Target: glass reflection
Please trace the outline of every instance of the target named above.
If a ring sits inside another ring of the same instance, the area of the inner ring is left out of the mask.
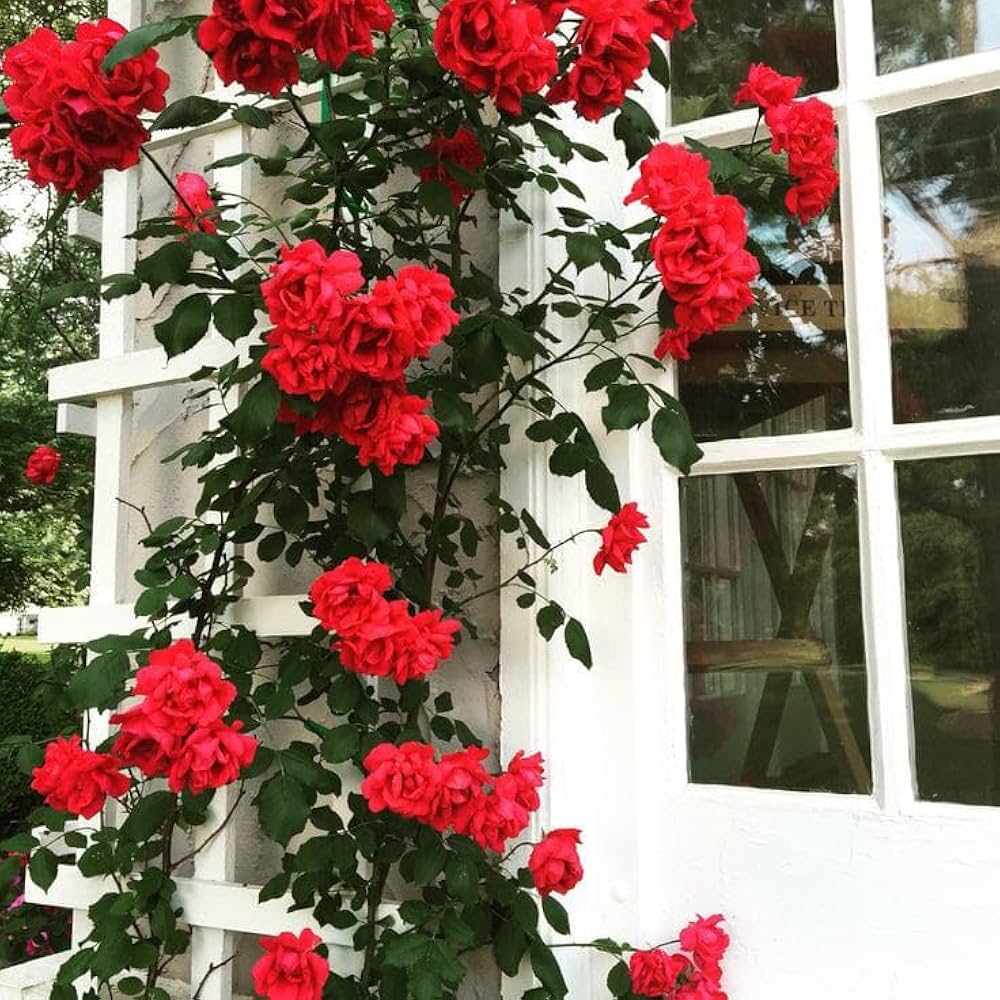
[[[682,123],[732,110],[732,96],[742,80],[750,63],[763,61],[784,73],[805,77],[804,94],[835,88],[838,80],[833,0],[700,0],[696,7],[698,25],[675,39],[670,45],[672,116],[673,123]]]
[[[935,61],[992,49],[1000,48],[1000,4],[993,0],[875,0],[875,20],[878,69],[882,73],[895,71]]]
[[[690,478],[681,484],[685,545],[686,630],[689,698],[691,778],[695,782],[806,790],[866,793],[871,790],[866,683],[860,599],[855,469],[847,467]]]
[[[782,214],[765,217],[750,215],[751,238],[768,261],[758,291],[758,306],[730,327],[691,346],[691,359],[678,365],[680,397],[689,412],[694,432],[700,440],[810,432],[850,426],[850,416],[842,257],[839,223],[823,220],[813,232],[805,235]]]
[[[1000,455],[899,463],[897,471],[905,570],[909,662],[913,709],[918,790],[921,798],[979,805],[1000,805]]]
[[[897,113],[881,122],[889,318],[892,335],[894,411],[900,423],[1000,413],[1000,113],[1000,94],[996,92]]]

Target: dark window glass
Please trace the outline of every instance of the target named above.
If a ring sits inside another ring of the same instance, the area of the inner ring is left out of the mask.
[[[889,318],[892,335],[894,412],[897,421],[906,422],[1000,414],[1000,91],[911,110],[888,117],[881,122]]]
[[[685,553],[687,665],[689,690],[691,779],[696,782],[803,790],[867,793],[871,790],[865,663],[860,598],[856,480],[854,467],[689,478],[682,483]]]
[[[833,0],[700,0],[695,6],[698,24],[671,42],[672,115],[674,123],[682,123],[733,110],[732,97],[753,62],[765,62],[782,72],[805,77],[804,94],[836,88],[838,80]]]
[[[1000,806],[1000,455],[899,463],[897,470],[905,570],[909,665],[913,707],[918,789],[922,799]]]
[[[757,292],[758,306],[727,329],[696,342],[690,347],[691,358],[678,365],[680,398],[689,411],[696,436],[701,440],[822,431],[851,425],[845,321],[842,252],[838,223],[825,220],[806,236],[781,213],[765,218],[751,218],[751,237],[768,260]]]
[[[992,49],[1000,48],[1000,4],[995,0],[874,0],[878,67],[880,72],[891,72],[935,61]]]

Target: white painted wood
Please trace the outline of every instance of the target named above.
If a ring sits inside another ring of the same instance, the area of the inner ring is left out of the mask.
[[[57,424],[56,429],[58,434],[72,434],[89,437],[96,437],[97,423],[97,413],[95,408],[73,404],[59,404],[57,408]]]
[[[71,207],[67,214],[67,224],[69,236],[82,242],[97,246],[101,245],[103,238],[103,221],[100,215],[80,207]]]

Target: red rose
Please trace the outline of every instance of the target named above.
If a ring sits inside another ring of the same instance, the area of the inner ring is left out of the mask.
[[[61,453],[47,446],[42,445],[36,448],[28,458],[25,471],[26,478],[35,485],[50,485],[54,482],[61,463]]]
[[[129,777],[120,771],[120,763],[115,757],[82,748],[80,735],[74,734],[68,739],[61,737],[47,744],[43,764],[33,770],[31,788],[43,796],[47,805],[56,810],[70,813],[90,819],[100,811],[108,797],[117,798],[124,794],[131,784]]]
[[[178,202],[175,210],[174,219],[177,226],[189,232],[201,231],[210,234],[218,233],[218,227],[214,218],[217,214],[217,207],[206,178],[196,173],[182,173],[177,175],[175,183],[179,194]]]
[[[261,38],[286,43],[301,52],[313,45],[316,25],[321,13],[321,5],[314,0],[240,0],[240,10],[251,31]]]
[[[374,52],[373,31],[387,32],[394,22],[395,16],[390,6],[383,0],[324,0],[324,12],[317,26],[314,44],[317,57],[335,70],[340,68],[351,52],[369,58]]]
[[[433,801],[427,820],[431,826],[442,832],[452,827],[459,833],[465,833],[472,813],[484,794],[484,786],[490,778],[481,764],[489,755],[489,750],[474,746],[442,756],[438,769],[437,794]]]
[[[392,280],[395,284],[395,293],[399,298],[408,318],[417,357],[426,357],[431,349],[446,338],[461,317],[450,306],[456,295],[449,278],[436,270],[419,265],[409,265],[400,269]]]
[[[553,33],[558,26],[565,12],[571,5],[569,0],[527,0],[541,15],[544,33],[548,35]]]
[[[191,640],[183,639],[150,654],[148,665],[138,671],[133,694],[144,697],[143,709],[153,725],[178,735],[183,735],[196,726],[204,726],[220,720],[231,705],[236,695],[236,687],[222,676],[221,667],[196,649]]]
[[[166,775],[181,746],[182,736],[154,722],[141,704],[126,711],[114,713],[111,717],[111,723],[120,725],[120,731],[113,748],[115,754],[125,765],[137,767],[148,777],[157,777]]]
[[[728,1000],[728,995],[720,989],[717,982],[700,978],[689,980],[674,993],[676,1000]]]
[[[671,40],[677,33],[685,31],[696,23],[696,19],[693,9],[693,0],[649,0],[647,8],[654,20],[654,32],[666,40]]]
[[[502,853],[506,851],[508,841],[522,833],[530,823],[530,812],[516,799],[517,784],[510,775],[500,775],[494,779],[494,786],[491,792],[476,801],[474,810],[469,814],[466,832],[482,849]]]
[[[405,644],[399,645],[392,676],[399,686],[414,680],[422,680],[437,669],[441,662],[451,657],[454,646],[454,635],[461,630],[461,623],[453,619],[444,619],[441,610],[432,609],[420,612],[411,618],[411,628]]]
[[[396,600],[385,603],[382,610],[339,639],[333,646],[344,668],[355,673],[371,676],[390,676],[394,674],[396,664],[415,640],[412,618],[406,600]]]
[[[432,746],[417,742],[406,742],[400,748],[388,743],[380,744],[368,753],[362,764],[368,775],[361,784],[361,792],[367,801],[370,810],[376,813],[387,810],[405,818],[424,819],[429,816],[438,791],[439,775]]]
[[[322,335],[328,326],[343,316],[345,298],[360,290],[364,283],[360,260],[354,252],[339,250],[328,254],[316,240],[307,240],[294,247],[281,246],[279,262],[270,266],[271,277],[261,284],[261,290],[271,323],[290,331]]]
[[[777,105],[786,104],[794,100],[800,89],[804,79],[800,76],[794,77],[784,76],[761,62],[750,65],[746,81],[742,83],[734,96],[734,104],[756,104],[765,110]]]
[[[654,146],[640,164],[640,177],[625,200],[625,205],[639,200],[659,215],[666,216],[693,203],[702,203],[714,196],[715,190],[709,176],[711,165],[704,156],[688,151],[684,146],[661,143]]]
[[[65,56],[72,63],[78,62],[87,74],[81,85],[97,80],[112,104],[125,115],[137,115],[143,111],[160,112],[167,106],[165,96],[170,80],[168,74],[158,67],[158,54],[152,48],[141,55],[121,62],[108,74],[103,69],[103,60],[117,42],[127,33],[125,27],[109,18],[103,18],[95,24],[85,22],[78,25],[75,34],[76,43],[68,45]]]
[[[441,67],[452,71],[469,90],[491,95],[499,109],[515,115],[520,114],[522,96],[539,92],[557,71],[557,57],[555,45],[545,37],[545,24],[541,14],[533,5],[515,0],[448,0],[439,15],[434,34],[434,45]]]
[[[329,965],[326,959],[315,953],[314,949],[322,943],[320,938],[309,929],[305,929],[297,936],[290,932],[283,932],[276,937],[263,937],[258,940],[265,953],[253,964],[252,970],[255,992],[268,1000],[320,1000],[324,985],[329,976]]]
[[[214,0],[211,16],[203,20],[199,26],[197,36],[199,46],[210,56],[221,81],[227,85],[237,82],[249,91],[277,96],[284,89],[299,81],[299,68],[294,49],[288,43],[259,37],[249,27],[244,17],[238,0]]]
[[[624,505],[618,513],[612,516],[607,526],[603,529],[601,545],[594,559],[594,570],[600,576],[608,565],[616,572],[625,573],[627,565],[631,564],[633,552],[646,540],[640,529],[649,528],[649,523],[645,515],[640,512],[635,501]]]
[[[370,620],[382,614],[387,603],[383,595],[393,584],[390,568],[381,562],[366,562],[356,557],[349,557],[333,569],[323,574],[313,583],[309,593],[313,606],[313,614],[327,630],[343,635],[353,632]]]
[[[537,791],[544,783],[544,764],[541,752],[526,756],[524,751],[518,751],[510,761],[506,772],[514,782],[514,798],[532,813],[540,807],[540,799]]]
[[[578,113],[589,120],[598,121],[608,109],[621,106],[627,91],[633,88],[649,63],[649,43],[653,33],[654,23],[644,0],[627,0],[616,5],[609,5],[598,0],[580,0],[573,6],[583,17],[574,40],[581,53],[568,74],[555,82],[548,92],[548,98],[553,104],[572,100]]]
[[[241,733],[242,723],[238,721],[228,725],[218,721],[196,728],[186,737],[170,767],[168,774],[168,784],[172,792],[178,793],[186,789],[197,795],[211,788],[219,788],[237,781],[242,769],[252,764],[259,743],[254,737]]]
[[[832,168],[821,168],[788,191],[785,198],[785,203],[789,213],[797,216],[804,226],[820,215],[828,209],[839,187],[839,176],[836,170]]]
[[[682,930],[679,936],[680,947],[692,954],[703,975],[717,982],[719,978],[719,965],[730,943],[729,935],[718,925],[725,919],[720,913],[707,918],[698,918]]]
[[[435,180],[444,183],[450,191],[453,204],[457,206],[474,191],[454,177],[447,168],[450,164],[469,174],[475,173],[485,163],[485,154],[474,132],[466,126],[461,126],[449,137],[437,132],[423,151],[434,158],[434,162],[421,168],[419,175],[421,180],[425,182]]]
[[[671,993],[677,984],[678,979],[689,967],[688,961],[681,955],[670,955],[660,949],[634,952],[630,958],[629,969],[632,992],[639,996],[654,997],[663,997]]]
[[[538,844],[533,848],[528,864],[535,885],[541,895],[545,896],[554,892],[564,894],[574,888],[583,878],[583,870],[576,847],[580,842],[580,831],[575,829],[559,829],[551,832]]]
[[[350,374],[344,371],[340,332],[331,325],[325,330],[329,339],[323,340],[308,334],[282,327],[275,328],[264,339],[271,348],[261,360],[261,368],[272,376],[282,391],[289,395],[304,395],[317,402],[329,394],[342,392],[350,383]],[[348,315],[358,307],[352,299],[341,323],[347,323]]]
[[[702,334],[696,333],[689,329],[677,328],[664,329],[654,350],[655,356],[662,361],[668,354],[676,360],[690,360],[690,354],[688,349],[690,344],[701,338]]]
[[[390,391],[384,395],[385,404],[377,420],[373,420],[369,434],[351,440],[346,427],[342,428],[342,437],[359,448],[358,459],[362,466],[376,465],[384,476],[392,476],[398,464],[417,465],[422,461],[428,444],[438,437],[440,429],[436,421],[425,413],[431,402],[421,397],[397,391]]]
[[[795,177],[804,178],[821,169],[831,168],[837,149],[834,112],[831,106],[816,98],[775,106],[768,109],[765,115],[766,122],[772,134],[772,150],[776,153],[784,151],[788,153],[790,173]]]
[[[157,67],[157,55],[153,50],[119,65],[109,76],[100,65],[109,48],[126,32],[123,26],[105,18],[96,24],[83,23],[78,27],[76,41],[62,44],[52,32],[42,28],[5,53],[4,70],[13,82],[3,96],[13,118],[20,123],[10,136],[15,156],[28,162],[30,178],[38,185],[52,184],[61,192],[86,197],[99,185],[104,169],[126,169],[138,162],[139,150],[149,135],[137,116],[140,111],[163,109],[169,77]]]

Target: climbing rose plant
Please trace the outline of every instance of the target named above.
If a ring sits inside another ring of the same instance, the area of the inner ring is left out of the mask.
[[[36,183],[84,200],[108,170],[132,168],[143,155],[171,194],[168,214],[140,222],[136,273],[106,276],[100,290],[106,300],[169,286],[179,291],[154,334],[170,358],[188,352],[212,331],[240,347],[199,392],[226,415],[169,459],[201,485],[196,507],[148,529],[135,612],[149,626],[94,642],[69,691],[81,710],[111,711],[112,735],[99,745],[73,732],[22,756],[45,803],[32,820],[49,832],[7,841],[7,851],[31,852],[30,877],[46,889],[64,864],[115,886],[89,910],[94,929],[59,971],[54,1000],[110,988],[149,1000],[168,1000],[160,979],[191,938],[175,900],[176,872],[199,852],[180,837],[205,825],[217,790],[232,787],[231,807],[211,813],[216,827],[251,798],[263,835],[284,849],[281,866],[259,894],[311,912],[315,928],[263,938],[252,975],[256,992],[273,1000],[454,997],[471,953],[487,946],[508,977],[528,962],[538,983],[524,997],[560,1000],[568,991],[551,941],[571,933],[567,912],[557,899],[585,879],[586,830],[555,828],[533,843],[529,832],[545,791],[545,760],[530,746],[498,762],[455,708],[446,679],[456,646],[477,634],[472,604],[506,587],[547,642],[560,633],[570,656],[595,669],[585,626],[537,580],[565,545],[587,545],[595,573],[626,573],[652,531],[641,497],[622,499],[593,424],[560,404],[546,376],[557,366],[586,364],[585,389],[603,397],[603,432],[649,431],[665,461],[685,474],[700,456],[681,405],[661,387],[662,358],[678,358],[753,307],[763,251],[748,235],[748,217],[806,226],[828,209],[836,191],[834,116],[822,101],[796,99],[803,81],[754,65],[734,100],[754,104],[771,137],[734,150],[662,143],[638,96],[670,81],[662,44],[696,23],[690,0],[448,0],[438,9],[359,0],[215,0],[209,16],[159,20],[129,33],[110,19],[80,26],[68,42],[42,27],[4,56],[12,148]],[[612,995],[724,1000],[721,964],[729,939],[718,915],[695,920],[672,942],[639,947],[607,938],[573,945],[607,953]],[[491,492],[495,528],[465,512],[461,483],[502,471],[516,410],[528,439],[548,446],[551,475],[582,479],[594,510],[574,535],[552,542],[537,517]],[[535,186],[552,196],[563,222],[544,234],[564,252],[540,289],[502,288],[468,251],[467,234],[493,211],[531,225],[521,197]],[[278,642],[227,615],[263,562],[317,567],[304,609],[316,623],[310,635]],[[608,121],[637,177],[626,197],[635,221],[624,227],[590,215],[586,194],[560,167],[607,157],[561,128],[557,105],[591,123]],[[174,176],[144,146],[153,131],[203,126],[227,116],[260,133],[281,128],[284,144]],[[156,46],[190,34],[240,99],[194,95],[170,102]],[[245,162],[282,184],[284,215],[212,186],[208,171]],[[500,533],[511,536],[524,565],[498,584],[482,578],[474,560]],[[355,974],[329,956],[321,930],[349,931],[360,960]],[[53,481],[60,455],[42,445],[25,471],[35,485]],[[320,92],[324,114],[304,102],[302,84]],[[77,286],[47,291],[50,303],[81,292]],[[22,867],[14,855],[2,864],[11,879]],[[389,882],[401,905],[386,907]]]

